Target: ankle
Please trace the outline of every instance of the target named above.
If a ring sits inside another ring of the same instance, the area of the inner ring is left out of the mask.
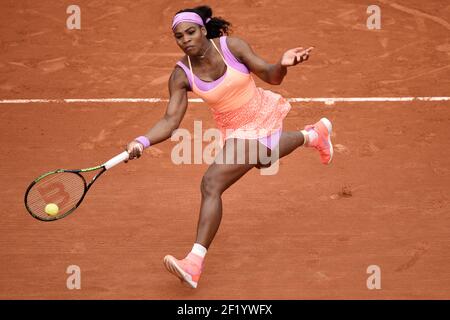
[[[188,259],[193,262],[199,265],[200,267],[202,264],[207,252],[207,250],[205,247],[198,243],[195,243],[191,251],[187,256]]]
[[[299,131],[302,133],[303,137],[304,140],[302,145],[300,146],[306,146],[304,147],[308,146],[309,141],[308,140],[308,135],[306,131],[304,130]]]
[[[191,253],[193,253],[202,258],[204,258],[205,257],[207,252],[207,248],[202,245],[198,243],[194,243],[194,244],[191,250]]]
[[[305,130],[301,130],[301,132],[303,135],[305,140],[303,146],[309,147],[314,146],[317,141],[318,137],[318,133],[312,128],[311,129]]]

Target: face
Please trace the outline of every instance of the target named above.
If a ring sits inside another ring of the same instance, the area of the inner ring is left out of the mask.
[[[202,55],[203,51],[204,42],[206,38],[206,29],[203,27],[194,23],[184,22],[178,25],[173,31],[174,36],[178,46],[188,55],[192,56],[197,55]]]

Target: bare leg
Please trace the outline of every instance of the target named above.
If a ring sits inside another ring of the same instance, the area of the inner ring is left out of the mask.
[[[289,154],[299,147],[304,145],[305,139],[303,135],[300,131],[283,131],[280,137],[279,145],[277,145],[279,154],[278,159],[279,159]],[[261,165],[259,164],[255,166],[259,169],[268,167],[277,160],[274,154],[274,159],[271,159],[271,163]],[[267,148],[264,145],[260,144],[260,148],[264,148],[263,155],[265,151],[266,156],[270,156],[274,151]]]
[[[215,162],[209,167],[204,176],[201,183],[201,194],[202,198],[197,230],[196,244],[199,244],[208,249],[215,236],[220,224],[222,216],[222,193],[254,167],[261,167],[267,160],[271,160],[269,150],[264,145],[257,141],[253,140],[245,140],[231,139],[226,141],[225,145],[217,157]],[[164,257],[164,264],[168,270],[190,286],[196,289],[201,270],[204,255],[199,247],[194,246],[193,250],[195,254],[188,254],[187,258],[180,261],[171,256]],[[303,144],[304,138],[300,132],[283,132],[280,138],[279,150],[276,148],[276,155],[285,156]],[[234,160],[227,159],[223,162],[217,160],[224,158],[224,155],[232,155]],[[243,143],[245,149],[243,150],[236,146]]]
[[[296,149],[304,144],[305,139],[303,135],[300,131],[283,131],[280,138],[279,146],[279,158],[281,158],[289,154]]]
[[[221,197],[222,193],[254,167],[265,167],[258,164],[251,164],[249,160],[251,156],[258,156],[260,147],[265,149],[267,155],[271,155],[269,150],[259,142],[257,151],[249,147],[249,143],[246,139],[245,148],[245,164],[228,164],[225,162],[224,164],[214,163],[209,167],[204,176],[201,183],[201,193],[202,197],[199,220],[198,221],[196,242],[208,249],[219,227],[222,216],[222,201]],[[290,153],[303,144],[304,138],[302,132],[282,132],[279,145],[280,151],[280,158]],[[234,143],[234,157],[237,155],[236,139],[227,141],[218,158],[222,157],[224,153],[226,154],[228,148]]]
[[[219,227],[222,216],[222,201],[221,194],[246,173],[256,165],[250,164],[248,160],[243,164],[237,164],[224,162],[223,164],[217,163],[211,164],[203,177],[201,184],[201,196],[202,196],[199,220],[198,221],[196,242],[208,249]],[[236,138],[232,140],[227,140],[222,151],[221,151],[216,159],[218,159],[227,153],[227,148],[230,148],[232,144],[236,142]],[[234,155],[236,156],[238,148],[234,147]],[[250,151],[246,148],[247,158]]]

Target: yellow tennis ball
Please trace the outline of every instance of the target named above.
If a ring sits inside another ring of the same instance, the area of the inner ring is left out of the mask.
[[[59,211],[59,207],[55,204],[54,203],[50,203],[46,205],[45,210],[45,211],[48,215],[53,216],[57,215]]]

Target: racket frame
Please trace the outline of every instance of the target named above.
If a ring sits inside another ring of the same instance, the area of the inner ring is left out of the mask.
[[[89,189],[99,176],[103,174],[106,171],[119,164],[120,163],[129,159],[129,154],[126,150],[122,152],[101,165],[89,168],[81,169],[59,169],[45,173],[37,178],[30,184],[25,193],[24,201],[27,211],[35,218],[41,221],[48,222],[58,220],[63,218],[67,216],[79,207]],[[27,204],[27,197],[32,187],[38,182],[44,178],[52,174],[63,173],[63,172],[74,173],[81,177],[84,183],[84,190],[83,194],[80,199],[72,209],[61,215],[57,215],[53,217],[49,215],[48,217],[44,218],[33,213]],[[94,171],[99,169],[103,169],[98,173],[87,184],[85,177],[81,173]]]
[[[48,222],[58,220],[64,218],[78,208],[85,196],[88,191],[97,178],[101,175],[107,170],[104,165],[83,169],[59,169],[45,173],[34,180],[29,186],[26,191],[24,199],[25,206],[28,212],[35,218],[41,221]],[[32,212],[27,203],[27,199],[29,192],[36,183],[48,176],[52,174],[65,173],[72,173],[78,175],[82,180],[84,184],[84,188],[83,193],[79,201],[75,205],[74,207],[70,209],[65,213],[61,215],[51,216],[49,215],[45,218],[36,214]],[[98,173],[87,183],[86,179],[81,173],[94,171],[99,169],[103,169]]]

